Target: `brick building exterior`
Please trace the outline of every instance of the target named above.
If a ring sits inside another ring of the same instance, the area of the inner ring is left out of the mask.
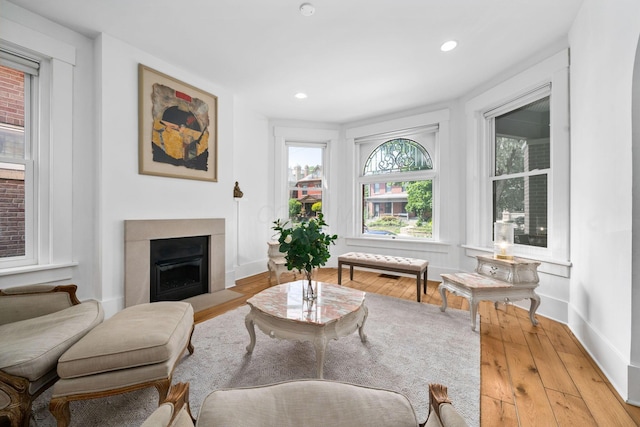
[[[0,161],[0,258],[25,255],[25,192],[24,171],[9,167]],[[15,135],[24,133],[25,118],[24,113],[24,73],[5,67],[0,66],[0,157],[19,158],[24,158],[24,143],[16,144]]]

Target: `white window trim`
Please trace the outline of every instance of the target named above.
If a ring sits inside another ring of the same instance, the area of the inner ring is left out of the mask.
[[[275,219],[288,220],[289,216],[288,206],[289,194],[288,180],[286,175],[288,154],[287,149],[288,145],[320,147],[324,148],[323,159],[323,186],[322,191],[323,199],[322,204],[325,220],[329,225],[328,229],[331,233],[331,225],[337,217],[337,203],[332,203],[332,196],[336,191],[332,191],[333,173],[332,163],[334,163],[335,150],[331,150],[337,143],[340,134],[337,130],[325,129],[317,129],[275,126],[274,131],[275,144],[274,175],[275,188],[274,195]]]
[[[490,178],[492,174],[492,141],[489,134],[487,114],[510,109],[515,105],[511,101],[524,102],[527,96],[538,97],[537,90],[546,85],[551,84],[551,171],[549,175],[548,225],[549,233],[548,247],[544,248],[516,245],[515,255],[551,262],[566,267],[561,275],[568,275],[569,257],[569,167],[570,163],[569,152],[570,145],[569,124],[569,63],[568,50],[563,50],[555,55],[466,102],[467,128],[467,189],[466,242],[464,246],[470,256],[479,251],[492,251],[492,215]]]
[[[391,244],[394,248],[424,249],[425,244],[441,244],[447,225],[441,222],[441,213],[443,209],[441,195],[443,188],[441,180],[441,165],[444,160],[444,149],[449,143],[449,124],[450,112],[448,108],[437,111],[419,114],[346,129],[345,135],[347,146],[351,147],[352,169],[353,170],[349,203],[354,209],[349,226],[347,244],[356,246],[362,243],[368,246],[386,247]],[[435,136],[435,146],[433,152],[429,151],[433,164],[433,170],[427,172],[434,173],[433,177],[427,178],[423,174],[420,179],[433,179],[433,209],[432,213],[434,226],[432,239],[405,239],[397,237],[393,238],[377,236],[373,237],[364,236],[360,233],[361,225],[362,202],[359,191],[361,180],[361,160],[358,151],[358,142],[369,139],[373,136],[419,128],[423,128],[429,126],[437,126],[438,130]]]
[[[27,265],[0,269],[3,286],[64,280],[72,278],[72,269],[77,263],[73,261],[72,244],[73,219],[72,210],[72,170],[69,166],[72,156],[73,126],[73,69],[75,65],[76,49],[72,46],[4,18],[0,18],[0,44],[27,51],[46,60],[42,61],[39,76],[39,89],[39,120],[34,137],[39,145],[38,167],[34,174],[34,196],[38,202],[36,217],[38,225],[34,228],[37,234],[37,252]]]

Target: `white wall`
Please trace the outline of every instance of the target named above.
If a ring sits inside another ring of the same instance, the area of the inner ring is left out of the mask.
[[[632,150],[631,103],[633,67],[640,30],[640,3],[636,0],[586,0],[570,31],[571,59],[571,240],[573,270],[570,287],[569,326],[600,365],[623,398],[628,396],[628,371],[630,359],[632,308],[631,280],[632,264],[631,252],[632,218]],[[640,403],[639,396],[629,397]]]
[[[233,198],[234,180],[243,181],[234,175],[234,99],[231,92],[207,79],[194,75],[178,64],[169,64],[106,34],[96,38],[97,66],[101,76],[98,85],[98,103],[101,107],[99,114],[100,131],[98,136],[99,158],[98,198],[99,226],[97,244],[100,249],[101,297],[107,316],[123,307],[124,287],[124,219],[221,218],[226,219],[226,287],[233,286],[235,278],[234,266],[237,256],[236,250],[237,226],[236,205]],[[212,182],[142,175],[138,171],[138,62],[217,96],[218,100],[218,182]],[[253,143],[261,147],[260,135],[255,142],[250,131],[243,134],[243,147]],[[250,127],[254,120],[245,114],[242,119],[245,126]],[[247,198],[253,196],[253,188],[246,187]],[[239,248],[248,247],[241,243]]]
[[[267,243],[272,233],[270,229],[273,221],[273,208],[270,196],[272,185],[270,177],[270,167],[272,163],[273,149],[268,140],[268,122],[266,118],[246,107],[244,101],[236,96],[234,107],[234,147],[233,170],[234,182],[238,181],[240,187],[244,194],[242,198],[234,202],[237,227],[236,231],[238,244],[234,259],[235,273],[235,279],[251,276],[265,271],[267,260]]]

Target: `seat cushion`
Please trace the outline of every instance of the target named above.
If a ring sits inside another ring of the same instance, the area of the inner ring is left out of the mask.
[[[72,306],[57,312],[0,326],[0,341],[2,348],[0,355],[0,369],[9,374],[26,378],[30,381],[35,381],[55,368],[60,356],[91,330],[102,322],[104,315],[101,304],[96,301],[87,301],[80,304]]]
[[[196,426],[247,426],[251,425],[287,427],[297,427],[302,425],[307,427],[344,426],[355,427],[362,426],[370,427],[407,426],[416,427],[418,423],[412,406],[405,396],[397,392],[325,380],[299,380],[264,386],[221,390],[215,391],[208,395],[201,407],[197,420]]]
[[[349,252],[338,257],[339,261],[347,263],[355,263],[370,266],[373,268],[378,267],[391,268],[395,268],[399,270],[420,272],[428,267],[428,261],[420,259],[394,256],[364,253],[354,252]]]
[[[118,370],[167,362],[185,349],[185,337],[190,336],[194,323],[194,313],[191,304],[184,302],[155,302],[128,307],[102,323],[62,355],[58,363],[58,374],[62,379],[80,377]]]

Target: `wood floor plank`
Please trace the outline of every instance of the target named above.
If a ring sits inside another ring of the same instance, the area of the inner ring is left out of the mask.
[[[609,387],[596,370],[592,367],[591,362],[585,356],[568,353],[558,352],[559,355],[576,385],[584,401],[589,408],[594,418],[598,425],[627,426],[631,427],[636,425],[634,421],[619,401],[610,391]]]
[[[492,387],[485,391],[486,395],[496,400],[508,403],[513,404],[513,390],[509,376],[509,372],[503,343],[500,337],[500,327],[495,325],[486,324],[482,325],[481,354],[481,375],[482,381],[492,384]]]
[[[518,422],[515,405],[489,397],[485,395],[481,395],[481,426],[486,427],[518,427]]]
[[[519,323],[516,317],[512,315],[505,311],[497,310],[497,315],[499,320],[502,333],[502,339],[506,342],[511,342],[517,344],[526,345],[526,341],[523,333]]]
[[[597,427],[598,425],[592,415],[582,398],[572,395],[553,390],[548,389],[547,394],[553,411],[557,421],[557,425],[561,427],[567,426],[568,427],[576,426],[585,427]]]
[[[556,425],[555,417],[552,410],[537,368],[527,345],[522,345],[511,342],[504,342],[505,351],[509,372],[514,389],[516,410],[518,415],[519,425],[528,427],[547,426],[551,426]]]
[[[525,337],[539,373],[545,388],[576,396],[580,395],[571,377],[567,371],[564,364],[557,354],[551,342],[547,336],[529,332],[525,332]]]
[[[557,352],[569,353],[577,355],[583,355],[583,351],[581,349],[573,340],[570,333],[564,325],[549,319],[540,316],[539,321]]]

